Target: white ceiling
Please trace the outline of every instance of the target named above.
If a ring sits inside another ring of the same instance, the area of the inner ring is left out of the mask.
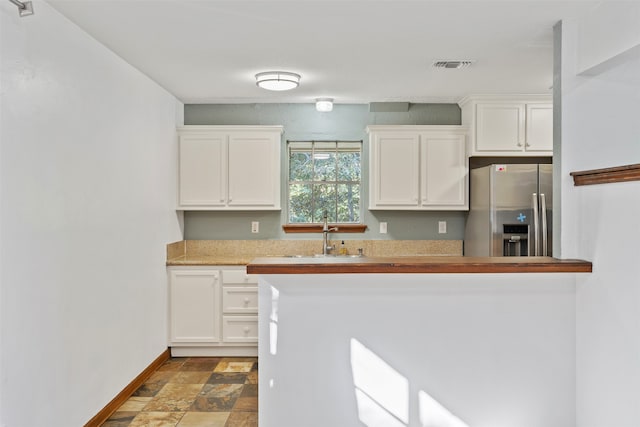
[[[230,103],[311,102],[318,97],[333,97],[336,103],[360,103],[394,101],[421,102],[455,102],[469,94],[494,93],[551,93],[552,77],[553,25],[562,19],[579,17],[600,2],[595,0],[551,1],[505,0],[501,1],[359,0],[220,1],[216,0],[47,0],[55,8],[121,57],[186,103]],[[256,87],[254,74],[272,70],[292,71],[302,75],[300,88],[285,92],[270,92]],[[432,62],[443,59],[476,60],[470,68],[458,70],[433,69]]]

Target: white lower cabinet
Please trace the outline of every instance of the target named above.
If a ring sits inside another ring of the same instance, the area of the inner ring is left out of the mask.
[[[169,277],[169,342],[172,356],[257,356],[258,328],[257,275],[247,275],[245,267],[234,266],[180,267],[168,267]]]
[[[220,341],[220,319],[216,314],[219,310],[220,300],[219,270],[171,270],[170,275],[170,339],[172,344],[189,343],[216,343]]]

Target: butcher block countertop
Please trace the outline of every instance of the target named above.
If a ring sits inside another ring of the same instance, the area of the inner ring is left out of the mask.
[[[592,271],[592,263],[587,261],[568,259],[559,259],[548,257],[473,257],[451,256],[361,257],[317,257],[309,256],[307,257],[266,257],[253,259],[247,266],[247,273],[252,274],[343,274],[356,273],[361,274],[374,273],[378,274],[383,273],[588,273]]]

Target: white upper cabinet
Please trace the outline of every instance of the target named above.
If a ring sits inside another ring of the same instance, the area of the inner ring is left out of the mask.
[[[248,208],[255,209],[280,209],[280,140],[281,130],[274,132],[241,132],[229,135],[228,154],[228,206],[240,209]]]
[[[369,210],[468,210],[468,166],[466,156],[465,129],[459,126],[369,126],[367,129],[370,135],[370,181]]]
[[[551,156],[553,151],[553,108],[551,103],[528,103],[526,106],[526,131],[525,150],[529,152],[546,152]]]
[[[420,136],[416,133],[389,130],[387,131],[370,131],[370,182],[371,186],[370,197],[370,209],[405,209],[419,207],[420,158]]]
[[[465,131],[447,132],[434,131],[421,133],[421,203],[423,207],[436,210],[468,210],[468,205],[468,168],[466,154]]]
[[[178,209],[185,210],[280,210],[280,155],[282,126],[186,126],[178,129],[179,142],[178,189]]]
[[[469,156],[551,156],[553,151],[553,113],[551,97],[546,95],[528,95],[506,96],[473,96],[465,98],[459,103],[462,109],[462,124],[468,127],[470,131]]]
[[[227,149],[227,136],[223,133],[212,133],[205,134],[181,134],[179,141],[179,163],[178,167],[179,173],[179,207],[183,208],[210,207],[224,207],[227,199],[226,181],[227,167],[226,157]]]
[[[525,109],[523,104],[489,104],[478,104],[476,107],[476,129],[475,150],[484,152],[489,151],[518,152],[523,150],[525,137],[524,133],[525,125]]]

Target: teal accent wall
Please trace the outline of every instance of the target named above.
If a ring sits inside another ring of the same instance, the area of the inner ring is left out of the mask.
[[[368,136],[365,129],[369,125],[461,125],[460,107],[456,104],[411,104],[408,112],[369,112],[368,104],[334,104],[333,112],[325,113],[316,112],[314,104],[187,104],[184,108],[184,125],[280,125],[284,126],[282,157],[282,211],[228,212],[193,211],[184,213],[184,238],[191,240],[205,240],[228,239],[239,240],[262,239],[311,239],[315,234],[285,234],[281,227],[286,221],[286,140],[363,140],[362,186],[363,196],[363,222],[369,227],[364,234],[346,234],[334,233],[333,239],[346,239],[463,240],[466,212],[454,211],[429,211],[425,212],[407,211],[370,211],[366,208],[368,203]],[[447,221],[447,234],[438,234],[438,221]],[[251,233],[251,221],[260,221],[260,232],[256,235]],[[388,234],[379,234],[379,222],[387,222]]]

